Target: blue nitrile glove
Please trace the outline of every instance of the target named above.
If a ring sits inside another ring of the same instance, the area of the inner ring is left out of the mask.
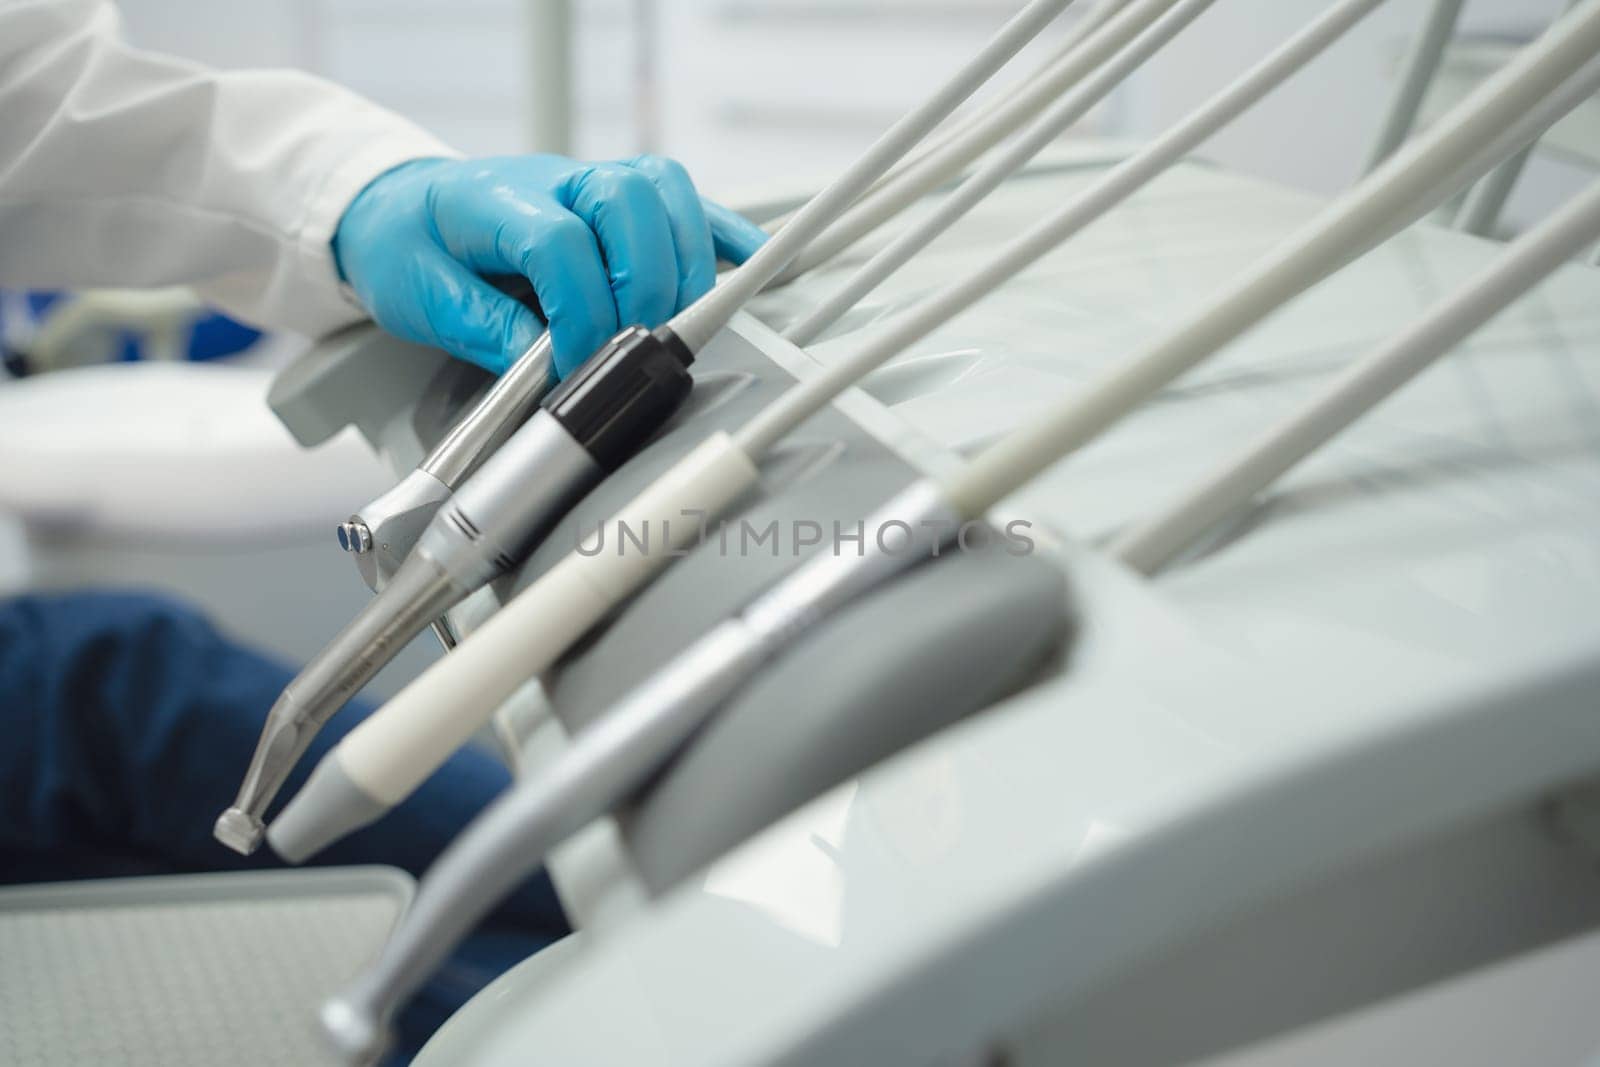
[[[761,229],[725,208],[701,200],[682,165],[654,155],[607,163],[583,163],[552,154],[465,160],[424,159],[403,164],[375,178],[344,211],[332,243],[340,273],[379,324],[402,338],[438,347],[499,374],[537,339],[545,327],[539,316],[483,279],[521,275],[530,282],[553,336],[556,368],[563,377],[625,325],[656,326],[712,288],[717,258],[741,264],[767,237]]]

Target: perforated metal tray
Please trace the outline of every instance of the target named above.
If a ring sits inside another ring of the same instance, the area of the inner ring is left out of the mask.
[[[315,1029],[319,1003],[374,955],[414,892],[411,876],[386,866],[318,870],[204,874],[25,886],[0,890],[0,1062],[9,1067],[85,1067],[96,1064],[160,1067],[339,1064]]]

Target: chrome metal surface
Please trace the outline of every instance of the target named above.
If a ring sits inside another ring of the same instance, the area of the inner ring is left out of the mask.
[[[213,830],[217,840],[246,855],[257,849],[264,831],[263,816],[318,730],[412,638],[464,593],[431,558],[419,552],[395,574],[389,584],[288,685],[271,710],[233,806],[220,815]]]
[[[605,472],[554,417],[543,411],[536,413],[457,491],[419,541],[419,547],[446,565],[457,582],[472,589],[520,561],[582,495],[602,479]]]
[[[361,509],[338,527],[341,546],[353,556],[364,581],[375,592],[380,592],[406,561],[417,541],[443,502],[450,498],[450,488],[420,468],[414,470],[395,486]]]
[[[446,619],[442,618],[434,620],[429,627],[444,650],[448,652],[455,648],[457,640]]]
[[[513,565],[603,475],[601,469],[553,417],[540,413],[507,441],[498,453],[434,514],[409,554],[367,607],[299,673],[273,707],[235,804],[216,822],[215,836],[239,852],[253,852],[264,832],[262,816],[319,728],[411,640],[462,598]],[[389,496],[422,479],[441,485],[419,469]],[[363,562],[380,553],[358,554]]]
[[[505,372],[476,406],[462,417],[419,466],[419,470],[431,475],[451,490],[459,489],[470,476],[537,411],[539,403],[557,382],[548,331]]]
[[[359,554],[370,551],[373,542],[371,532],[364,522],[353,519],[339,524],[336,530],[341,547],[344,551]]]
[[[556,382],[551,345],[546,334],[508,369],[476,406],[464,414],[421,464],[392,489],[358,511],[338,528],[342,548],[355,554],[357,566],[369,587],[378,592],[402,564],[441,505],[538,410],[538,405]]]

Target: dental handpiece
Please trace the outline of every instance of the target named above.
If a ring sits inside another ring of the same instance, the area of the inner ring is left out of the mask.
[[[546,332],[496,380],[487,393],[453,426],[416,468],[396,485],[351,515],[337,530],[341,547],[353,555],[363,578],[372,590],[379,593],[401,566],[441,505],[538,410],[541,402],[557,383],[550,334]]]
[[[417,895],[376,962],[348,990],[325,1005],[321,1016],[327,1034],[347,1057],[368,1057],[382,1048],[393,1013],[422,985],[467,931],[567,838],[624,803],[720,707],[766,663],[804,635],[817,622],[926,559],[956,536],[958,523],[935,482],[919,480],[892,500],[866,523],[907,522],[910,540],[891,549],[873,543],[859,556],[818,553],[674,658],[670,665],[628,695],[593,726],[580,732],[551,772],[517,786],[491,804],[441,855],[421,882]]]
[[[243,854],[254,852],[264,832],[264,814],[317,731],[431,621],[520,560],[580,497],[625,460],[675,410],[690,391],[690,353],[663,331],[652,333],[636,327],[622,332],[562,384],[533,416],[449,498],[426,525],[414,549],[352,621],[305,666],[273,704],[234,804],[220,815],[213,830],[218,840]]]
[[[569,755],[539,779],[518,786],[474,823],[425,878],[417,910],[407,917],[379,964],[328,1006],[323,1023],[344,1049],[364,1051],[380,1039],[386,1019],[469,923],[556,844],[629,796],[750,673],[797,632],[794,628],[837,608],[832,589],[860,592],[876,583],[817,583],[808,591],[803,575],[837,562],[838,556],[811,561],[777,587],[787,590],[774,625],[752,627],[762,612],[749,609],[711,634],[575,740]],[[1600,0],[1590,0],[1559,39],[1531,46],[1412,145],[1340,198],[1268,258],[1268,269],[1252,272],[1177,330],[1174,336],[1194,336],[1212,352],[1249,325],[1223,335],[1211,322],[1224,308],[1248,308],[1256,322],[1449,194],[1451,186],[1468,182],[1595,91],[1594,63],[1584,67],[1600,42]],[[1037,442],[1063,420],[1056,411],[1017,430],[950,477],[919,484],[874,517],[880,522],[932,514],[956,525],[973,518],[1051,464]],[[1008,470],[997,467],[994,457],[1010,454],[1019,441],[1027,448]],[[1082,443],[1071,437],[1059,443],[1058,459]],[[1075,411],[1085,403],[1066,401],[1061,411]],[[1328,239],[1354,225],[1362,232]],[[520,858],[531,865],[506,869]]]
[[[497,617],[347,735],[322,761],[270,830],[269,838],[277,854],[296,863],[377,818],[409,795],[485,722],[522,683],[548,669],[594,622],[656,573],[655,567],[609,578],[614,594],[588,614],[573,611],[558,582],[540,579],[502,609]],[[737,449],[748,465],[749,484],[754,482],[754,463],[789,432],[870,371],[967,308],[1155,176],[1192,145],[1236,115],[1333,40],[1371,0],[1346,0],[1152,145],[1073,198],[1035,232],[1011,243],[977,271],[927,298],[818,375],[796,385],[739,431],[737,439],[715,438],[721,449]],[[621,516],[634,528],[682,519],[680,510],[688,505],[705,510],[709,519],[721,511],[699,498],[688,504],[660,492],[649,501],[639,497]],[[676,468],[681,493],[696,484],[691,460]],[[604,562],[572,559],[571,567],[603,572]],[[486,631],[504,640],[493,652],[480,642]],[[719,494],[725,504],[739,493]]]
[[[404,563],[391,583],[402,587],[393,598],[376,597],[362,616],[304,672],[316,682],[305,695],[293,683],[271,712],[235,805],[218,818],[214,835],[231,847],[248,852],[258,845],[263,832],[262,816],[317,729],[398,650],[394,628],[412,623],[421,613],[413,601],[420,597],[432,612],[477,575],[499,573],[524,555],[577,497],[604,473],[573,461],[560,437],[537,416],[508,440],[466,485],[483,484],[477,495],[507,521],[494,523],[503,536],[493,543],[483,543],[479,518],[453,506],[437,513],[423,539],[460,549],[461,564],[447,564],[448,577],[400,579]],[[685,366],[737,310],[781,271],[858,196],[1036,36],[1073,0],[1032,0],[939,89],[890,128],[862,156],[819,193],[745,263],[705,296],[652,333],[625,334],[631,344],[678,355]],[[671,409],[655,412],[654,421],[644,421],[644,412],[621,406],[610,414],[635,444],[659,426]],[[549,408],[559,397],[608,393],[606,367],[579,374],[581,388],[564,385],[546,401]],[[422,558],[419,539],[416,570],[440,571],[433,554]],[[530,491],[541,484],[560,488],[534,497]],[[509,495],[516,503],[496,503]]]

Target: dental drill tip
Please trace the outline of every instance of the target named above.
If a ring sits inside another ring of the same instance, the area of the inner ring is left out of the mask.
[[[326,1001],[320,1012],[322,1029],[336,1050],[351,1064],[371,1063],[387,1043],[385,1030],[371,1013],[343,995]]]
[[[214,837],[223,844],[242,855],[251,855],[258,848],[265,831],[263,822],[236,807],[230,807],[219,816],[214,825]]]
[[[265,832],[263,817],[278,790],[287,778],[303,746],[303,709],[293,693],[286,689],[270,709],[247,771],[232,805],[217,818],[213,830],[215,839],[242,855],[250,855],[258,849]]]
[[[318,763],[308,780],[267,830],[267,839],[274,852],[286,862],[299,865],[329,845],[374,822],[390,810],[390,805],[368,794],[345,771],[335,750]]]

